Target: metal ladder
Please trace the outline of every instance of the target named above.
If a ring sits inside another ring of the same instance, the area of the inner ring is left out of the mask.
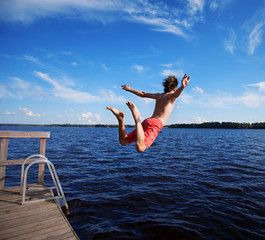
[[[53,200],[57,201],[57,204],[61,205],[59,200],[62,199],[64,205],[67,211],[69,208],[65,198],[59,179],[54,166],[45,156],[39,154],[35,154],[30,156],[24,160],[22,165],[21,172],[20,194],[22,194],[22,205],[29,203],[37,202],[42,201],[49,200],[53,199]],[[44,185],[43,187],[36,189],[31,189],[29,190],[27,186],[27,177],[29,169],[33,164],[41,164],[39,163],[47,164],[49,171],[53,181],[54,185],[53,187],[47,187]],[[26,201],[26,192],[29,191],[42,191],[44,190],[50,190],[51,196],[52,197],[46,197],[39,199]],[[53,190],[56,189],[56,191],[57,195],[55,197]],[[35,158],[38,158],[30,163],[27,163],[31,160]],[[29,164],[28,165],[25,169],[25,164]]]

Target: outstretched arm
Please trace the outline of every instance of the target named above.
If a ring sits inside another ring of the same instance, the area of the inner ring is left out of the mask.
[[[184,89],[188,84],[190,79],[190,76],[187,76],[187,74],[185,74],[181,82],[182,85],[177,89],[175,93],[173,93],[170,97],[171,99],[175,99],[178,98]]]
[[[130,85],[122,85],[121,87],[126,91],[130,92],[140,97],[147,98],[151,98],[155,99],[158,95],[157,93],[148,93],[143,91],[135,90],[131,88],[130,89]]]

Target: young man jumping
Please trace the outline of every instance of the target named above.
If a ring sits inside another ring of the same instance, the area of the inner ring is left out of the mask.
[[[146,119],[141,123],[140,120],[140,112],[133,103],[129,102],[126,103],[132,113],[135,123],[136,129],[131,132],[132,133],[127,134],[124,123],[124,112],[116,109],[112,107],[107,107],[116,117],[118,121],[119,125],[119,141],[121,145],[125,146],[133,142],[136,142],[136,148],[138,152],[142,152],[151,146],[158,134],[165,124],[174,108],[176,98],[178,98],[184,89],[189,83],[190,77],[185,74],[181,82],[182,85],[177,89],[178,81],[175,76],[168,76],[163,83],[164,89],[164,93],[149,93],[132,89],[131,89],[129,85],[122,85],[123,89],[136,95],[140,97],[147,98],[155,99],[156,101],[154,111],[151,117]]]

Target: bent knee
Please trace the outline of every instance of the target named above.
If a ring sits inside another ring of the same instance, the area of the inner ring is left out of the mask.
[[[146,148],[145,144],[141,144],[141,145],[136,144],[136,150],[141,153],[142,152],[146,150]]]
[[[119,139],[119,143],[123,146],[125,146],[129,144],[128,139],[127,141],[127,137],[126,139]]]

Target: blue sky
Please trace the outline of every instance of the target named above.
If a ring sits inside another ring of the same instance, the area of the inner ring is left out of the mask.
[[[163,92],[162,81],[167,75],[174,74],[180,81],[185,72],[191,76],[190,83],[176,102],[176,106],[167,123],[200,123],[206,121],[265,122],[265,0],[178,0],[162,1],[140,0],[45,0],[41,1],[23,0],[0,0],[0,123],[20,123],[41,124],[62,123],[81,124],[114,124],[116,120],[112,113],[106,110],[106,106],[113,106],[125,112],[125,123],[132,124],[133,120],[129,110],[125,104],[127,100],[134,102],[140,111],[143,119],[151,116],[155,101],[137,97],[121,89],[121,85],[128,84],[135,89],[150,92]]]

